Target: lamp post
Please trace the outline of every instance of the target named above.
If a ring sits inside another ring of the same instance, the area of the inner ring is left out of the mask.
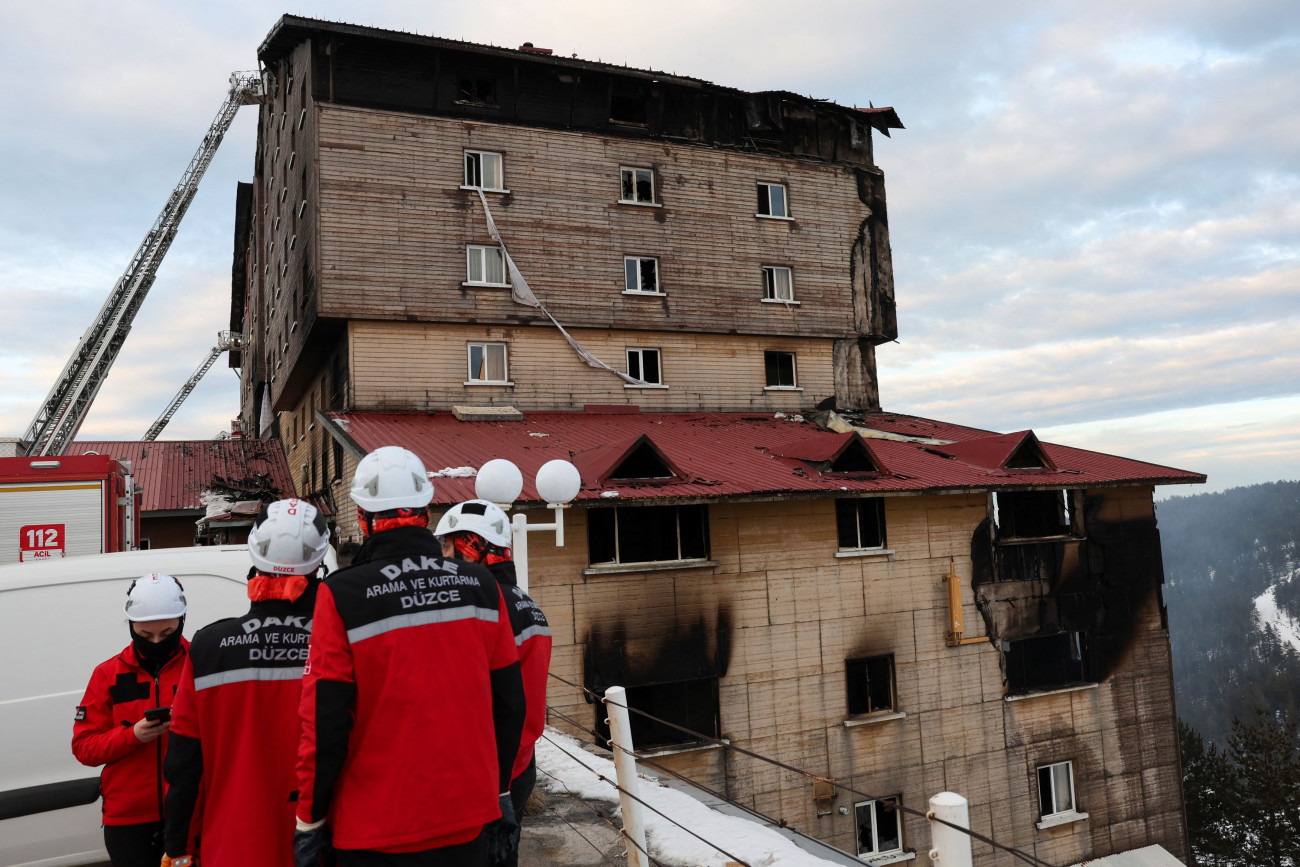
[[[581,487],[581,476],[576,467],[569,461],[557,459],[548,462],[539,469],[535,479],[535,487],[539,495],[554,512],[553,522],[530,524],[525,513],[518,512],[512,516],[513,553],[518,586],[525,592],[529,590],[528,567],[528,532],[551,531],[555,533],[556,547],[564,547],[564,511],[577,495]],[[475,489],[477,497],[496,503],[509,510],[522,491],[523,481],[522,474],[516,465],[506,459],[493,459],[483,465],[476,476]]]

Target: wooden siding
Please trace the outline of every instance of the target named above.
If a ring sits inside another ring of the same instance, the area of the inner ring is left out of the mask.
[[[351,406],[357,409],[400,409],[445,410],[455,405],[512,405],[522,410],[579,409],[585,404],[625,404],[643,407],[646,411],[715,410],[797,411],[811,408],[834,393],[831,341],[788,337],[753,338],[680,332],[628,332],[575,329],[570,333],[589,351],[616,369],[626,369],[626,348],[659,348],[666,389],[628,388],[612,373],[587,366],[554,327],[503,327],[355,321],[350,322]],[[508,375],[514,386],[466,385],[468,341],[505,342],[508,346]],[[798,382],[804,391],[765,390],[764,349],[795,352]]]
[[[855,338],[854,251],[873,212],[859,197],[858,171],[848,166],[580,134],[326,105],[320,106],[321,316],[509,324],[541,321],[539,312],[512,303],[507,293],[466,287],[465,245],[492,243],[476,192],[461,189],[465,148],[502,153],[507,194],[486,194],[505,242],[527,281],[555,316],[571,326]],[[623,256],[657,257],[663,297],[624,296]],[[619,204],[619,166],[654,168],[658,207]],[[762,265],[791,266],[797,307],[763,303]],[[793,221],[756,218],[758,181],[786,184]]]
[[[1156,843],[1182,857],[1185,849],[1169,648],[1155,599],[1140,614],[1137,636],[1122,667],[1096,687],[1006,702],[1001,652],[988,642],[949,648],[945,643],[947,599],[943,577],[952,562],[965,584],[967,634],[983,635],[982,621],[970,601],[971,537],[987,512],[983,494],[887,498],[885,511],[891,556],[836,559],[835,512],[831,500],[709,505],[713,568],[587,575],[587,511],[572,509],[566,519],[566,548],[555,549],[548,533],[530,539],[531,591],[553,624],[553,673],[581,684],[593,634],[617,634],[630,657],[646,660],[696,624],[718,624],[720,611],[729,619],[731,653],[720,686],[721,731],[738,745],[882,797],[901,794],[904,805],[923,809],[932,794],[951,789],[970,798],[973,829],[1059,865]],[[816,817],[810,780],[739,755],[692,750],[655,759],[744,803],[853,852],[855,795],[840,788],[833,803],[850,813]],[[893,653],[900,718],[846,727],[845,659]],[[1040,832],[1036,767],[1065,759],[1074,762],[1078,806],[1091,818]],[[591,727],[597,713],[579,691],[552,679],[547,700],[553,708]],[[1092,491],[1111,510],[1151,508],[1149,489]],[[904,818],[906,848],[924,854],[930,844],[926,822],[909,816]],[[1012,865],[1020,862],[977,845],[976,865]],[[554,714],[549,722],[591,741]]]

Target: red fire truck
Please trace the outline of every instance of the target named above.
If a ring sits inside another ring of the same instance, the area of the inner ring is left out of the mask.
[[[48,560],[77,555],[133,550],[139,529],[135,487],[129,462],[122,462],[105,455],[0,458],[0,564]]]

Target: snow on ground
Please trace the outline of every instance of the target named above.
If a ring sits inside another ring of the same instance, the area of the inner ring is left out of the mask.
[[[776,832],[750,820],[723,815],[684,793],[660,786],[656,778],[641,774],[640,799],[669,818],[659,815],[644,807],[648,849],[655,860],[671,867],[721,867],[732,859],[696,838],[678,825],[685,827],[754,867],[832,867],[836,863],[810,855]],[[577,740],[548,727],[536,746],[538,783],[549,791],[571,793],[583,799],[617,805],[619,796],[614,784],[616,774],[613,761],[587,752]]]
[[[1278,606],[1275,597],[1275,587],[1271,587],[1253,601],[1261,628],[1271,624],[1280,640],[1287,643],[1300,652],[1300,624]]]

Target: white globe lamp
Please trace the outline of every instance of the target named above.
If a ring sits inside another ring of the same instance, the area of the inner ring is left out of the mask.
[[[542,500],[548,504],[563,504],[571,502],[581,489],[582,481],[579,470],[568,460],[556,459],[546,463],[538,470],[535,482],[537,491]]]
[[[507,459],[492,459],[482,465],[476,477],[475,490],[477,497],[498,504],[511,504],[517,499],[523,489],[523,477],[518,467]]]

